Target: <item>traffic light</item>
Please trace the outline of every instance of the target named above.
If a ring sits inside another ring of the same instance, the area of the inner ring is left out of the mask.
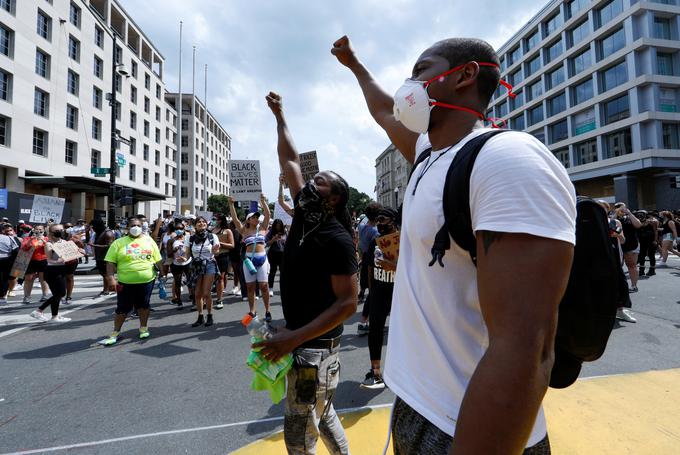
[[[120,207],[134,204],[133,191],[135,191],[131,188],[120,186],[116,186],[115,191],[115,200],[118,206]]]
[[[675,176],[670,178],[670,187],[675,189],[680,188],[680,176]]]

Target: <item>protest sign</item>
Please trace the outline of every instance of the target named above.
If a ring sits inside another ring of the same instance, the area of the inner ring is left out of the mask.
[[[281,219],[284,225],[289,227],[292,223],[292,217],[280,206],[278,202],[276,202],[275,205],[274,215],[274,219]]]
[[[389,234],[376,238],[376,242],[383,254],[384,258],[390,261],[395,262],[398,260],[399,252],[400,234],[398,230],[396,232]]]
[[[259,201],[262,191],[260,172],[260,164],[258,160],[231,160],[229,164],[230,194],[235,201]]]
[[[32,247],[28,250],[20,249],[14,262],[11,270],[10,275],[19,279],[23,278],[27,269],[34,252],[35,248]]]
[[[51,218],[56,223],[60,223],[62,216],[65,203],[65,199],[61,198],[39,195],[34,195],[33,202],[29,222],[40,223],[47,223]]]
[[[205,218],[208,222],[209,224],[212,219],[213,215],[213,212],[209,211],[198,211],[197,214],[197,216],[201,216]]]
[[[312,151],[308,152],[299,154],[300,167],[302,173],[303,181],[306,182],[312,179],[319,171],[319,167],[318,162],[317,155],[316,151]]]
[[[72,241],[67,241],[65,242],[58,242],[52,244],[52,248],[55,253],[59,257],[64,259],[64,262],[74,261],[83,256],[80,252],[78,246]]]

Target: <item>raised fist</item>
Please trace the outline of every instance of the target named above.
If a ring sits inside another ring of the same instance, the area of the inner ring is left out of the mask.
[[[270,92],[266,97],[267,103],[273,114],[277,115],[278,114],[282,113],[283,107],[282,100],[281,96],[274,92]]]
[[[339,62],[345,66],[350,67],[359,61],[358,60],[353,49],[349,38],[345,35],[337,40],[333,43],[333,47],[330,52],[337,58]]]

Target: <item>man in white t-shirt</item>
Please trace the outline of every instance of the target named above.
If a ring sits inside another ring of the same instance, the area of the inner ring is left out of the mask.
[[[433,241],[444,220],[442,201],[445,176],[454,157],[467,141],[489,129],[480,128],[490,99],[500,82],[499,60],[490,44],[477,39],[450,39],[436,43],[418,58],[411,79],[406,81],[394,98],[383,91],[356,57],[347,36],[335,42],[331,52],[355,74],[372,115],[409,162],[432,146],[432,156],[416,167],[404,196],[399,265],[396,274],[384,381],[397,394],[392,423],[395,454],[549,454],[550,448],[541,402],[549,384],[558,306],[567,284],[575,239],[575,192],[564,168],[541,142],[526,133],[508,132],[492,137],[481,150],[471,174],[469,200],[473,229],[477,243],[477,264],[454,242],[443,258],[443,266],[429,266]]]

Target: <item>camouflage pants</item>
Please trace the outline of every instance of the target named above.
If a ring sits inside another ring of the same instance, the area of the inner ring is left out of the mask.
[[[349,454],[349,446],[343,428],[332,404],[332,400],[338,384],[340,366],[337,346],[334,350],[301,348],[294,351],[295,362],[287,376],[287,389],[284,425],[284,439],[288,453],[292,455],[305,454],[315,454],[317,441],[320,436],[329,452],[333,454]],[[316,385],[310,374],[316,375]]]
[[[453,440],[451,436],[441,430],[426,419],[397,396],[394,406],[392,421],[392,434],[394,451],[394,455],[409,455],[430,454],[435,455],[440,454],[444,455],[448,453]],[[549,440],[547,436],[535,445],[524,450],[523,455],[551,455]]]

